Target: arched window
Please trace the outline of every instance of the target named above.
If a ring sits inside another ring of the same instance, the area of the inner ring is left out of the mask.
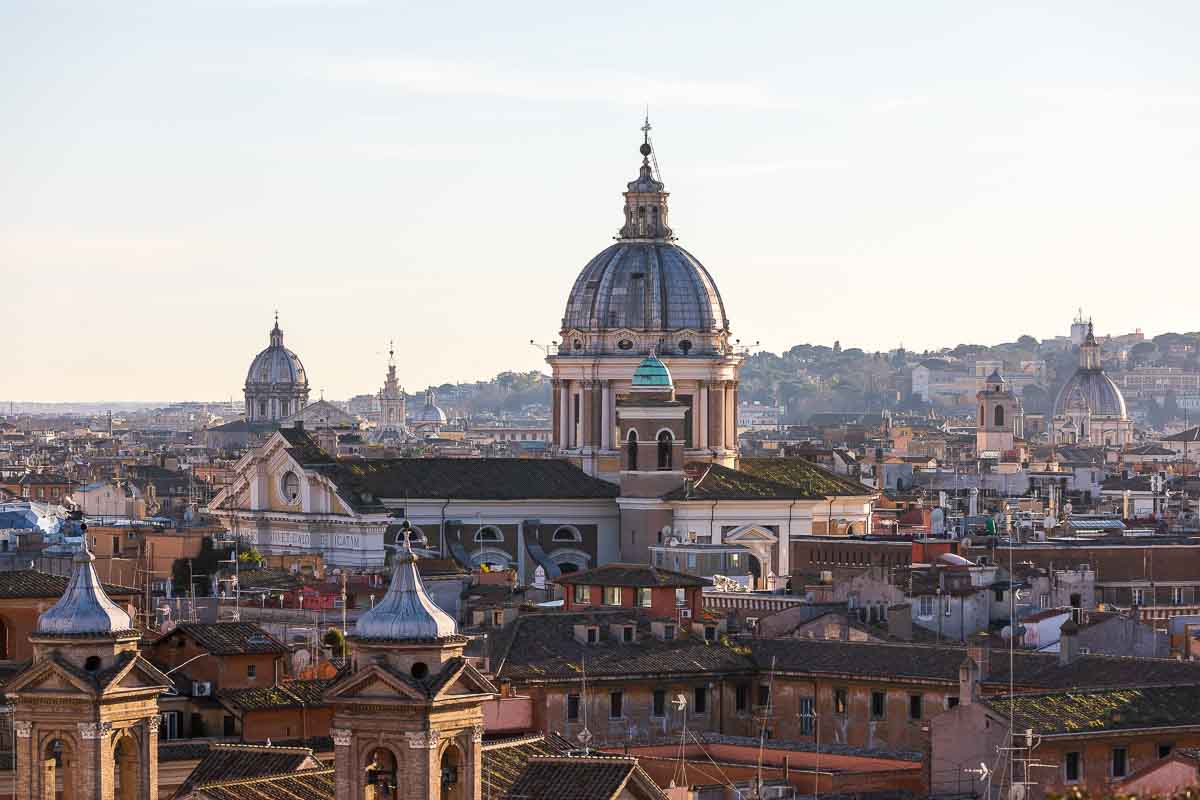
[[[461,753],[457,745],[451,744],[443,752],[440,762],[441,772],[440,776],[441,790],[440,797],[444,800],[460,800],[464,795],[462,783],[460,779]]]
[[[396,798],[397,782],[397,766],[395,757],[391,751],[385,748],[376,748],[370,753],[365,769],[365,784],[370,791],[367,796],[383,799]]]
[[[1002,405],[996,405],[994,411],[994,426],[1004,426],[1004,410]]]
[[[552,537],[552,542],[577,542],[581,541],[581,535],[575,528],[568,526],[564,526],[556,529]]]
[[[983,427],[986,423],[985,418],[985,411],[984,406],[981,405],[979,411],[979,425]]]
[[[658,470],[672,470],[672,452],[673,438],[671,432],[663,430],[658,436]]]
[[[628,433],[627,442],[627,453],[628,469],[634,471],[638,470],[638,439],[636,430],[630,429]]]
[[[281,417],[286,417],[289,413],[289,402],[286,400],[282,400],[280,413]]]
[[[485,526],[476,531],[474,539],[477,542],[501,543],[504,539],[503,534],[499,529],[493,526]]]
[[[259,405],[259,417],[264,419],[267,415],[267,400],[260,400]]]

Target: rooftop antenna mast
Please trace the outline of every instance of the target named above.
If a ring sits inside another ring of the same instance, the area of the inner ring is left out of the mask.
[[[588,728],[587,719],[588,700],[587,695],[586,672],[586,656],[581,658],[581,697],[583,728],[576,737],[583,747],[583,755],[590,755],[589,745],[592,740],[593,736]]]

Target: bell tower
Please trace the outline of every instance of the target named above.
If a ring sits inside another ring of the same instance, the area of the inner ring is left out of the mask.
[[[992,452],[999,453],[1001,457],[1014,449],[1016,437],[1022,435],[1022,411],[1018,400],[1005,379],[1000,375],[999,370],[994,370],[985,381],[984,387],[977,395],[978,417],[976,452],[977,456]]]
[[[138,654],[139,631],[135,630],[130,615],[107,597],[94,568],[94,558],[86,548],[86,529],[84,546],[74,558],[74,572],[64,594],[55,605],[42,614],[30,639],[35,653],[31,665],[5,687],[14,708],[17,797],[28,800],[137,800],[158,795],[158,694],[171,686],[171,680]]]
[[[417,558],[410,546],[411,529],[406,520],[403,541],[387,593],[370,611],[360,617],[350,638],[352,670],[327,689],[325,698],[334,709],[331,731],[336,751],[336,800],[481,800],[483,705],[498,690],[462,656],[468,638],[458,635],[455,621],[430,599],[417,572]]]

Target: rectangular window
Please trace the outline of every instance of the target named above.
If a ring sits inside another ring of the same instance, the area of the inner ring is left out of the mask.
[[[590,603],[590,586],[584,585],[576,585],[574,588],[574,602],[578,604],[586,604]]]
[[[920,720],[922,717],[922,709],[923,695],[919,694],[913,694],[909,696],[909,719],[914,720]]]
[[[771,688],[769,684],[759,684],[758,689],[757,706],[764,708],[770,706],[771,696]]]
[[[631,626],[625,626],[622,630],[622,638],[624,643],[632,643],[634,640],[634,628]]]
[[[934,613],[934,597],[927,595],[919,596],[919,616],[924,617],[932,617]]]
[[[672,640],[675,638],[676,628],[674,625],[668,625],[670,624],[664,626],[664,640]]]
[[[580,715],[580,695],[576,694],[568,694],[567,699],[567,721],[571,722],[579,720]]]
[[[693,709],[696,714],[703,714],[707,713],[707,703],[708,695],[706,687],[695,687],[694,694],[694,702]]]
[[[836,688],[834,691],[834,713],[839,716],[845,716],[847,712],[847,699],[848,701],[847,689],[843,688]]]
[[[1045,609],[1049,608],[1050,602],[1050,597],[1049,593],[1041,593],[1039,596],[1039,608]]]
[[[805,697],[799,699],[799,709],[798,713],[799,731],[801,735],[809,736],[813,734],[814,726],[814,703],[813,698]]]
[[[955,708],[959,705],[960,701],[958,696],[948,696],[946,699],[946,706],[947,710]]]
[[[621,719],[623,716],[623,692],[619,690],[610,693],[610,719]]]
[[[256,678],[256,665],[252,664],[248,664],[246,668],[246,673],[248,678],[252,679]]]
[[[715,642],[717,637],[716,634],[716,626],[705,626],[704,631],[704,637],[707,642]]]
[[[875,720],[881,720],[885,718],[886,714],[886,693],[882,691],[872,691],[871,696],[871,718]]]
[[[1164,758],[1170,755],[1174,748],[1173,743],[1160,743],[1157,747],[1157,751],[1159,759]]]
[[[1127,773],[1127,749],[1122,747],[1112,749],[1111,772],[1111,777],[1124,777]]]
[[[1185,605],[1184,591],[1184,587],[1175,587],[1173,590],[1173,603],[1176,605]]]
[[[665,711],[666,695],[665,690],[659,689],[653,690],[653,697],[652,716],[660,718],[665,716]]]
[[[735,711],[744,713],[747,709],[749,697],[749,687],[744,684],[738,684],[735,689]]]
[[[233,716],[227,715],[223,717],[222,728],[224,737],[231,737],[236,735],[236,722]],[[192,717],[193,725],[193,731],[200,729],[200,715],[194,713]]]
[[[685,607],[687,603],[686,589],[682,588],[676,588],[676,607]]]
[[[161,722],[160,727],[160,739],[177,739],[180,735],[179,727],[180,717],[180,712],[174,711],[160,713]]]
[[[612,606],[620,606],[622,601],[621,587],[615,586],[604,587],[604,604]]]
[[[592,627],[588,627],[586,630],[586,639],[588,644],[596,644],[598,641],[598,628]]]
[[[652,598],[651,589],[648,587],[639,587],[637,590],[636,602],[638,607],[643,608],[650,608],[652,604]]]
[[[1131,589],[1131,601],[1133,605],[1140,606],[1144,604],[1144,589]]]

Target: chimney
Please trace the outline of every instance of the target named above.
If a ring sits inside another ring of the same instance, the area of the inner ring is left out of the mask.
[[[889,635],[904,641],[912,641],[912,629],[911,606],[905,602],[887,607],[887,628]]]
[[[959,704],[964,705],[972,703],[979,695],[980,672],[978,665],[972,657],[968,655],[960,665],[959,676]]]
[[[988,679],[990,672],[990,644],[983,638],[975,640],[977,641],[969,645],[967,649],[967,655],[976,665],[978,672],[978,680],[981,681]]]
[[[1079,627],[1073,618],[1069,618],[1060,628],[1059,655],[1059,662],[1060,666],[1066,666],[1074,662],[1079,657],[1077,637]]]

